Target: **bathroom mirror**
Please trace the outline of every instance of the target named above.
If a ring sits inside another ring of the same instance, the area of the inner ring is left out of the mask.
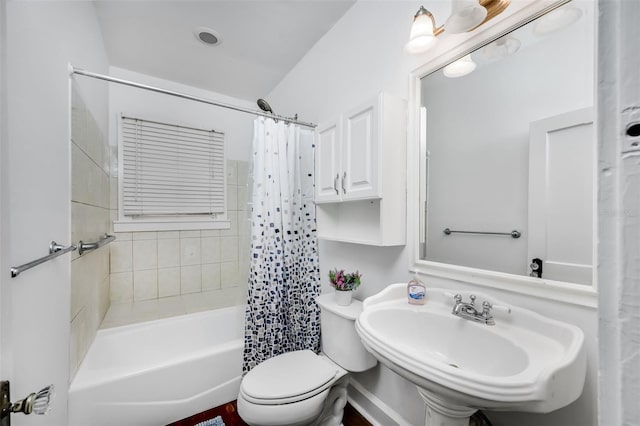
[[[502,34],[457,60],[420,78],[419,136],[420,142],[420,187],[417,262],[445,269],[445,264],[465,268],[470,275],[481,270],[527,277],[524,281],[536,286],[535,280],[560,282],[591,289],[593,282],[595,190],[594,185],[596,138],[593,122],[594,88],[594,42],[595,22],[592,2],[574,0],[506,34]]]

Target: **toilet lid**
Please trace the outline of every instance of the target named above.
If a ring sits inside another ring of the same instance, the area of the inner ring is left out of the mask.
[[[243,378],[241,387],[244,394],[252,399],[261,400],[282,400],[309,393],[324,386],[336,376],[338,370],[309,350],[300,350],[279,355],[263,362],[254,368]]]

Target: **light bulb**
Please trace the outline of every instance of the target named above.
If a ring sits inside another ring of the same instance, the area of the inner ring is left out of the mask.
[[[422,6],[415,15],[413,24],[411,28],[409,41],[405,47],[405,50],[410,53],[420,53],[429,49],[436,41],[434,34],[434,19],[432,14]]]
[[[463,76],[468,74],[474,71],[476,67],[476,63],[472,60],[470,54],[457,60],[443,68],[443,73],[446,77],[451,78],[455,78]]]
[[[480,5],[478,0],[453,0],[452,13],[445,23],[444,28],[449,33],[456,34],[468,31],[480,25],[485,19],[487,15],[487,11],[486,8]]]
[[[501,38],[489,44],[482,49],[482,57],[487,60],[494,60],[510,56],[517,52],[521,46],[521,42],[517,39],[513,37],[508,35]]]

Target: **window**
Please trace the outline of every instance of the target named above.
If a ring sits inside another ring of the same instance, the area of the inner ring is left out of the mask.
[[[120,122],[119,157],[119,220],[114,223],[115,232],[131,231],[185,229],[206,229],[227,228],[229,224],[226,215],[226,186],[224,133],[213,130],[206,130],[122,116]]]

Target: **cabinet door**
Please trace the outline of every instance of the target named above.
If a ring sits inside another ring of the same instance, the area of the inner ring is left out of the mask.
[[[332,202],[339,201],[341,192],[340,183],[340,172],[341,168],[340,161],[340,131],[339,120],[323,124],[317,127],[317,142],[315,152],[315,169],[316,173],[315,188],[315,202]]]
[[[340,179],[342,196],[343,200],[379,198],[378,183],[378,141],[379,135],[378,128],[379,124],[378,115],[379,107],[377,98],[372,101],[351,110],[346,113],[343,120],[342,172]]]

